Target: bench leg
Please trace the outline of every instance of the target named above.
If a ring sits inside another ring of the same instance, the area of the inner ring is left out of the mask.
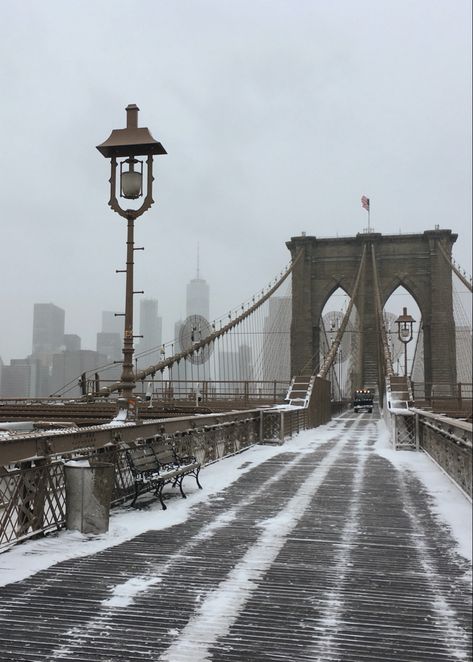
[[[158,496],[163,510],[165,510],[168,508],[167,507],[164,502],[163,498],[162,493],[165,483],[160,483],[157,488],[155,493]]]
[[[132,507],[134,507],[135,504],[139,495],[140,495],[140,491],[137,483],[135,482],[134,486],[135,492],[134,497],[130,505]]]
[[[194,473],[198,487],[200,488],[198,489],[203,489],[201,484],[200,484],[199,480],[200,466]]]
[[[184,493],[182,485],[184,477],[184,475],[183,475],[178,479],[176,479],[177,484],[178,483],[182,498],[187,498],[185,493]]]

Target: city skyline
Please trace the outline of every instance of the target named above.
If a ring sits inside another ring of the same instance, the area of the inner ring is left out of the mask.
[[[94,348],[82,347],[82,339],[77,333],[66,333],[67,311],[53,303],[34,303],[33,311],[31,351],[20,357],[12,357],[6,360],[0,355],[0,397],[29,397],[46,396],[62,392],[69,397],[78,397],[81,392],[77,381],[82,373],[94,371],[108,365],[101,375],[104,382],[120,380],[121,370],[124,324],[123,317],[118,311],[102,310],[100,331],[96,331]],[[158,314],[159,304],[157,299],[143,297],[135,301],[134,325],[137,337],[135,343],[135,366],[146,367],[160,361],[160,349],[163,342],[162,334],[163,320]],[[210,306],[210,289],[205,279],[201,278],[198,263],[196,277],[190,280],[183,294],[188,314],[208,314]],[[172,321],[178,335],[178,329],[183,320]]]

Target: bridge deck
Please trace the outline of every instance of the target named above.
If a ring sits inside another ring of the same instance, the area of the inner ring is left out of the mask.
[[[33,662],[56,660],[93,661],[167,660],[172,662],[289,660],[430,662],[471,659],[471,580],[467,561],[457,553],[449,529],[436,518],[429,505],[429,494],[414,473],[398,469],[373,449],[378,433],[374,415],[342,416],[327,427],[305,432],[279,448],[257,448],[201,472],[205,491],[193,494],[186,502],[176,498],[165,513],[156,508],[133,514],[136,520],[147,519],[150,529],[129,540],[90,555],[67,560],[0,589],[0,659]],[[225,473],[225,466],[239,468],[239,479],[211,495],[213,475]],[[189,518],[166,528],[152,529],[158,523],[171,522],[191,511]],[[60,546],[73,533],[63,533],[44,544]],[[119,530],[128,514],[115,514],[112,529]],[[0,557],[4,569],[19,552],[15,550]]]

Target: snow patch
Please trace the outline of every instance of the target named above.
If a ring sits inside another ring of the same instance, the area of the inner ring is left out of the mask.
[[[422,452],[394,450],[391,445],[388,428],[382,418],[378,423],[378,439],[374,447],[376,453],[389,461],[400,470],[409,470],[416,474],[428,491],[432,498],[432,508],[441,521],[449,527],[454,538],[458,545],[457,550],[467,560],[472,561],[472,505],[462,493],[429,457],[428,455]]]

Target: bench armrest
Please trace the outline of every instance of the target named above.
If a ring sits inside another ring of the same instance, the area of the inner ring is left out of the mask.
[[[196,463],[197,461],[196,457],[192,455],[179,455],[176,453],[175,455],[176,459],[180,465],[186,465]]]

